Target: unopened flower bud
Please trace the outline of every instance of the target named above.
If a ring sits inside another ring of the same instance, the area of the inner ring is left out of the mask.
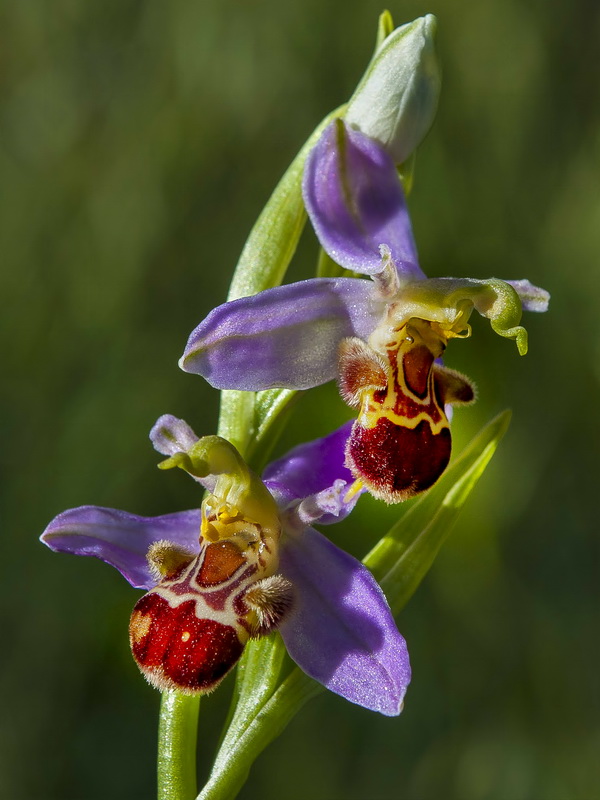
[[[385,39],[370,63],[349,104],[345,119],[348,124],[384,145],[397,164],[404,163],[423,139],[432,124],[436,111],[441,81],[434,43],[434,37],[437,24],[434,15],[428,15],[398,28]]]

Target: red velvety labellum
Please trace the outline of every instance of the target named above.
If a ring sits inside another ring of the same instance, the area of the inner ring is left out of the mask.
[[[363,481],[373,495],[388,502],[399,502],[429,488],[434,484],[448,464],[451,451],[451,436],[447,426],[434,435],[428,421],[422,421],[413,429],[396,424],[383,415],[372,428],[366,428],[355,422],[346,449],[346,463],[356,477]]]
[[[140,668],[150,683],[161,690],[176,689],[185,693],[199,693],[209,691],[215,687],[240,658],[244,645],[234,627],[210,618],[199,618],[196,613],[197,603],[192,598],[176,605],[174,597],[171,602],[155,591],[150,591],[136,604],[131,618],[130,629],[130,638],[132,653]]]
[[[235,608],[236,600],[256,579],[256,566],[249,563],[240,547],[230,539],[212,543],[202,539],[199,554],[174,572],[169,572],[156,587],[139,600],[134,609],[130,623],[130,642],[133,655],[147,681],[160,690],[176,689],[185,693],[203,693],[213,690],[239,659],[249,635],[244,619]]]
[[[367,344],[355,339],[344,340],[340,349],[340,387],[343,397],[352,405],[360,404],[360,414],[352,429],[346,448],[346,464],[356,478],[376,497],[390,503],[401,502],[431,487],[446,468],[451,455],[451,435],[444,407],[446,402],[468,402],[466,387],[473,396],[473,391],[464,376],[436,366],[435,361],[445,347],[445,338],[425,320],[413,319],[396,331],[384,350],[375,351]]]
[[[132,613],[130,624],[130,642],[133,655],[146,679],[159,690],[174,689],[189,694],[205,693],[213,690],[238,661],[249,638],[263,636],[278,625],[292,605],[292,585],[280,575],[271,574],[276,564],[275,543],[268,548],[259,526],[246,520],[241,535],[212,542],[200,537],[200,552],[194,558],[167,541],[159,542],[149,550],[148,559],[162,577],[158,585],[139,600]],[[240,527],[237,518],[233,524]]]

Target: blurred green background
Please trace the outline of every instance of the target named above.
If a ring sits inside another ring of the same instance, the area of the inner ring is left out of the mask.
[[[36,538],[55,513],[87,502],[155,515],[198,505],[198,491],[181,473],[160,473],[146,434],[161,412],[185,417],[200,434],[215,432],[218,396],[200,378],[179,372],[176,363],[191,329],[224,295],[245,237],[280,175],[318,121],[350,95],[372,52],[379,1],[104,0],[25,0],[2,9],[0,185],[2,384],[2,720],[0,724],[0,796],[12,800],[152,798],[159,695],[143,682],[128,652],[127,621],[137,593],[100,561],[53,555]],[[257,762],[241,798],[377,800],[594,800],[600,796],[598,540],[598,307],[600,92],[598,77],[599,5],[588,0],[430,0],[390,5],[396,25],[430,11],[439,17],[438,44],[445,79],[437,121],[419,152],[411,209],[424,269],[430,275],[526,278],[552,291],[551,313],[527,317],[531,351],[523,360],[480,319],[471,340],[452,344],[446,361],[478,381],[478,405],[455,415],[457,451],[491,416],[509,405],[515,411],[511,428],[430,574],[403,614],[400,627],[408,640],[415,677],[399,719],[381,718],[327,694],[312,702]],[[351,415],[330,385],[303,398],[283,446],[323,434]],[[360,556],[399,514],[366,498],[353,518],[330,533]],[[203,775],[209,766],[231,685],[230,681],[202,704],[199,757]],[[311,275],[316,243],[306,234],[292,277]]]

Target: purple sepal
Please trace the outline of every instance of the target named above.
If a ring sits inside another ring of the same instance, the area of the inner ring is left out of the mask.
[[[329,435],[298,446],[267,467],[262,477],[281,507],[289,506],[286,511],[290,524],[296,529],[315,523],[333,524],[345,518],[354,507],[361,493],[356,494],[347,502],[345,498],[354,479],[345,465],[345,446],[354,422],[350,421]],[[294,502],[300,498],[300,503]]]
[[[410,678],[410,665],[405,641],[398,631],[385,597],[370,572],[354,558],[338,548],[315,530],[308,528],[298,535],[288,535],[282,542],[280,571],[297,587],[293,609],[279,628],[291,658],[309,675],[343,697],[366,708],[391,716],[399,714]]]
[[[212,311],[190,336],[179,365],[185,371],[200,374],[215,388],[255,391],[272,388],[308,389],[335,378],[338,342],[346,336],[369,337],[384,307],[375,297],[372,283],[351,278],[313,279],[281,286],[221,305]]]
[[[534,285],[526,279],[520,280],[509,280],[505,282],[509,284],[515,289],[521,300],[523,310],[537,312],[547,312],[550,298],[550,294],[545,290]]]
[[[118,569],[130,584],[136,588],[151,589],[156,583],[147,564],[146,555],[151,544],[159,540],[167,540],[192,551],[199,550],[200,510],[192,510],[155,517],[143,517],[114,509],[92,506],[83,506],[62,512],[50,523],[40,538],[51,550],[86,556],[94,556]]]
[[[334,261],[347,269],[370,275],[380,273],[384,264],[380,251],[380,245],[387,245],[400,275],[411,280],[424,278],[424,273],[420,269],[409,216],[402,187],[393,160],[381,145],[338,119],[328,126],[307,159],[303,182],[304,201],[313,226],[322,246]]]
[[[264,471],[262,478],[268,485],[272,483],[285,487],[292,498],[305,498],[327,489],[333,485],[336,479],[351,483],[353,479],[352,472],[344,465],[345,455],[345,448],[353,423],[352,419],[327,436],[296,446],[284,456],[268,465]]]

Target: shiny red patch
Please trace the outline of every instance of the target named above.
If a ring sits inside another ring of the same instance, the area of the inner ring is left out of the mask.
[[[214,688],[240,658],[243,647],[234,628],[210,619],[199,619],[195,614],[196,604],[195,600],[188,600],[174,607],[164,598],[155,592],[150,592],[142,597],[135,607],[130,621],[130,640],[132,652],[137,663],[149,682],[161,690],[174,689],[190,693],[199,693],[209,691]]]
[[[381,416],[373,428],[365,428],[357,421],[353,426],[346,449],[346,464],[356,477],[360,479],[373,495],[390,503],[400,502],[432,486],[447,466],[451,451],[451,434],[447,427],[442,428],[439,433],[434,434],[428,421],[423,420],[413,429],[395,424],[386,417]]]
[[[228,580],[242,566],[247,562],[244,556],[233,542],[225,540],[206,545],[205,556],[197,580],[200,585],[206,587],[215,586]]]
[[[404,377],[407,388],[416,396],[422,399],[427,397],[429,389],[429,378],[434,360],[433,355],[425,345],[416,345],[404,353],[402,361]]]

